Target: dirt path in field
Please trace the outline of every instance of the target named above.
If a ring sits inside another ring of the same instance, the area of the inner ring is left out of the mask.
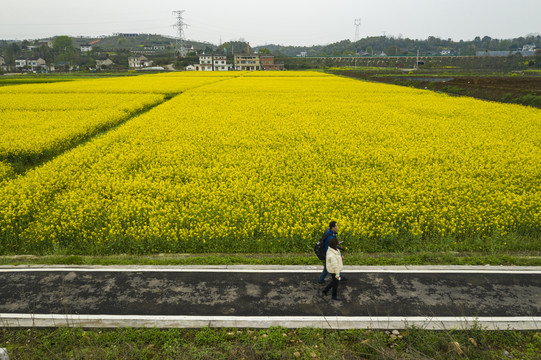
[[[90,315],[84,326],[106,326],[113,316],[116,326],[139,326],[134,322],[140,317],[152,319],[154,326],[160,326],[160,320],[180,321],[177,326],[196,326],[189,321],[211,318],[241,322],[254,317],[258,319],[289,318],[281,325],[290,326],[291,318],[302,324],[302,319],[320,319],[341,318],[344,323],[356,319],[403,319],[470,318],[499,318],[512,325],[517,317],[541,321],[541,268],[465,267],[348,267],[344,273],[348,279],[340,284],[339,295],[344,300],[336,301],[320,293],[324,286],[317,282],[321,267],[241,266],[195,267],[25,267],[0,267],[0,323],[14,327],[12,318],[19,316],[18,321],[24,325],[24,313],[32,317],[33,325],[42,316]]]

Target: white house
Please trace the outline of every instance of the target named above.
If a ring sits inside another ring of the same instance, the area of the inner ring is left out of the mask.
[[[15,59],[15,67],[18,68],[22,68],[26,66],[27,59],[23,58],[19,58]]]
[[[453,50],[448,49],[444,49],[442,50],[441,51],[441,55],[451,55],[452,51]]]
[[[17,58],[15,61],[15,67],[19,69],[25,68],[26,67],[29,69],[33,70],[39,68],[46,68],[46,62],[45,60],[41,58],[33,59]]]
[[[27,66],[31,68],[32,69],[41,68],[45,68],[46,66],[46,62],[44,59],[40,58],[36,59],[31,59],[27,60]]]
[[[199,55],[199,64],[195,64],[185,68],[186,70],[191,71],[226,71],[232,69],[232,65],[227,63],[227,59],[225,55]]]
[[[225,55],[215,55],[217,56],[213,56],[213,66],[215,71],[227,71],[231,70],[232,66],[231,64],[227,64],[227,59]]]
[[[142,56],[130,56],[128,59],[128,63],[129,67],[134,68],[140,68],[149,67],[153,65],[153,61],[141,55]]]
[[[207,64],[212,65],[212,61],[213,57],[212,55],[203,55],[199,56],[199,62],[201,65],[205,65]]]
[[[522,50],[523,51],[535,51],[536,45],[534,44],[525,44],[527,45],[523,45]]]
[[[82,54],[84,54],[92,51],[92,45],[88,44],[83,44],[80,49]]]

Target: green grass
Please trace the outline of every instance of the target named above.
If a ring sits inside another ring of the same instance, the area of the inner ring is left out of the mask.
[[[19,360],[30,359],[314,359],[495,359],[517,358],[522,359],[539,359],[541,352],[541,331],[486,331],[478,327],[468,330],[430,331],[414,327],[394,333],[380,330],[326,330],[306,328],[294,329],[272,327],[268,329],[205,328],[199,329],[99,329],[87,330],[79,328],[37,329],[0,329],[0,347],[7,348],[10,358]]]
[[[0,265],[164,265],[180,266],[185,265],[321,265],[321,261],[316,258],[312,253],[299,253],[295,254],[162,254],[142,256],[133,255],[90,256],[68,255],[60,255],[38,256],[29,255],[0,257]],[[371,265],[375,266],[394,265],[504,265],[527,266],[541,266],[541,252],[476,253],[438,252],[409,253],[349,253],[345,252],[345,265]]]
[[[0,76],[0,86],[30,84],[51,83],[71,81],[82,79],[93,78],[116,77],[141,75],[140,73],[124,72],[111,73],[109,72],[88,73],[82,72],[78,72],[76,73],[68,73],[32,74],[10,75]]]
[[[67,78],[23,78],[17,77],[19,78],[0,78],[0,86],[14,85],[29,84],[52,83],[71,81],[75,79]]]
[[[517,98],[511,101],[522,105],[537,107],[541,107],[541,96],[536,94],[532,92],[531,94],[528,94]]]

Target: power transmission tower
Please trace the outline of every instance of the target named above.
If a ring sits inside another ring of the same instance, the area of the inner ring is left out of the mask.
[[[185,10],[181,10],[179,11],[173,11],[173,14],[175,14],[177,18],[177,22],[173,26],[177,28],[177,35],[175,47],[175,54],[179,56],[184,57],[187,53],[186,49],[184,45],[184,27],[188,26],[184,23],[182,14],[186,11]]]
[[[359,18],[354,20],[354,24],[356,28],[355,33],[355,41],[356,43],[359,39],[360,35],[360,31],[361,19]]]

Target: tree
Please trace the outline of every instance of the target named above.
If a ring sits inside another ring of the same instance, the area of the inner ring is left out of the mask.
[[[259,50],[258,48],[258,53],[264,55],[270,55],[271,53],[271,51],[269,49],[265,48],[260,48]]]
[[[115,66],[120,68],[124,68],[128,67],[128,59],[131,54],[132,53],[128,50],[123,49],[123,50],[116,51],[116,53],[115,54],[111,56],[111,60],[115,63]]]
[[[225,51],[227,55],[231,54],[235,54],[246,53],[247,51],[247,43],[242,41],[231,41],[222,44],[222,50],[219,51],[222,52],[224,47],[227,50]]]
[[[401,52],[399,47],[395,45],[391,45],[393,46],[388,47],[386,51],[387,55],[393,56],[397,56]]]
[[[20,50],[20,48],[17,43],[13,42],[13,43],[9,44],[4,52],[4,56],[6,64],[10,67],[14,67],[15,65],[15,61],[19,54]]]
[[[37,52],[39,57],[45,60],[48,64],[52,62],[53,62],[54,56],[51,49],[46,45],[44,44],[39,47]]]
[[[54,51],[58,54],[64,53],[65,54],[71,54],[74,50],[72,38],[68,36],[57,36],[54,41],[53,46]]]

